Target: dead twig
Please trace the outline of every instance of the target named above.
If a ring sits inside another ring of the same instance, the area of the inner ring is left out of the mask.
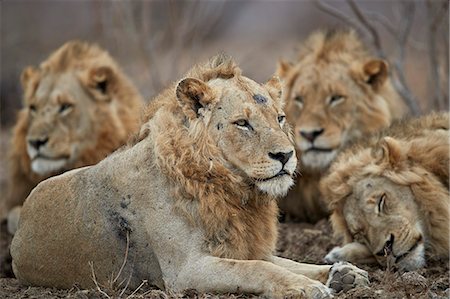
[[[90,261],[89,264],[89,265],[91,269],[91,277],[93,281],[96,286],[96,290],[109,299],[111,298],[108,294],[101,289],[96,277],[94,269],[94,263]]]
[[[363,35],[369,39],[378,56],[389,61],[393,68],[392,75],[393,86],[402,98],[410,110],[413,115],[418,115],[421,111],[417,100],[410,90],[405,75],[405,66],[406,52],[414,17],[415,7],[415,3],[411,1],[397,3],[401,11],[400,15],[403,16],[398,24],[395,24],[382,15],[376,12],[369,12],[361,9],[359,5],[353,0],[347,0],[347,3],[353,16],[350,15],[327,4],[320,0],[316,0],[316,4],[320,9],[329,14],[350,25]],[[377,24],[383,26],[386,30],[395,40],[395,55],[388,55],[383,45]]]

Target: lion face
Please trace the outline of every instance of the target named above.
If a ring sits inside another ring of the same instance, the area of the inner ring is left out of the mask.
[[[179,100],[184,108],[190,107],[186,114],[192,118],[199,117],[207,129],[212,140],[222,152],[226,167],[243,177],[260,190],[274,196],[281,196],[286,194],[288,190],[293,184],[293,177],[297,162],[294,146],[289,137],[289,128],[286,122],[280,98],[281,91],[278,79],[273,79],[263,86],[247,78],[241,76],[228,79],[215,79],[205,82],[190,78],[184,80],[178,85],[177,94]]]
[[[350,233],[356,241],[367,246],[379,263],[384,266],[393,265],[400,269],[408,271],[424,266],[425,262],[424,231],[424,227],[420,220],[419,211],[412,191],[409,186],[398,185],[386,178],[380,177],[368,177],[356,183],[352,193],[346,201],[343,212]]]
[[[298,72],[287,93],[287,114],[288,120],[294,127],[294,134],[297,148],[302,153],[301,158],[304,166],[314,170],[325,170],[333,160],[340,149],[349,141],[361,136],[366,132],[378,130],[388,125],[390,121],[390,114],[387,106],[383,99],[377,96],[373,83],[385,75],[385,63],[381,61],[369,62],[378,64],[376,72],[371,74],[372,78],[369,84],[363,81],[350,70],[348,65],[333,63],[313,65],[301,65]],[[370,107],[374,110],[370,112],[364,106]],[[372,114],[375,110],[378,114]]]
[[[102,90],[98,90],[98,85],[91,87],[85,83],[76,73],[68,71],[64,73],[45,73],[28,67],[23,73],[22,80],[25,92],[25,102],[28,121],[26,136],[27,151],[30,161],[32,171],[40,175],[51,175],[72,167],[70,165],[79,159],[80,154],[88,148],[95,147],[96,139],[91,136],[96,131],[95,122],[99,122],[107,103],[98,99],[93,92],[99,93],[106,92],[107,81],[104,77],[101,82]],[[106,71],[102,68],[101,72]]]

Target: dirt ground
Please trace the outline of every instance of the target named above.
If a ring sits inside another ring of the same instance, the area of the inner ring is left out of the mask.
[[[360,267],[368,271],[371,283],[370,287],[353,289],[344,294],[338,294],[335,298],[425,298],[423,299],[449,298],[450,294],[449,285],[449,261],[431,261],[425,269],[401,274],[382,270],[377,265],[369,266],[360,265]],[[320,263],[328,250],[332,249],[336,244],[331,237],[331,228],[325,219],[315,225],[300,223],[281,223],[277,254],[281,256],[303,262]],[[81,290],[75,286],[69,290],[60,290],[47,288],[22,286],[16,279],[11,278],[10,263],[5,261],[4,256],[9,239],[5,231],[5,225],[1,224],[1,268],[0,276],[9,278],[0,278],[0,298],[108,298],[98,290]],[[256,298],[256,296],[228,294],[224,295],[204,294],[191,290],[180,293],[164,292],[145,285],[129,298]],[[126,298],[132,294],[134,290],[125,290],[124,294],[120,297],[123,287],[112,290],[106,288],[102,290],[112,298]]]

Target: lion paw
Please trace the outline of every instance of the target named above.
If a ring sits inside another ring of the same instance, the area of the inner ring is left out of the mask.
[[[331,264],[335,263],[339,261],[345,260],[343,257],[342,252],[342,248],[337,246],[338,247],[334,247],[324,258],[324,261],[327,263]]]
[[[320,299],[325,298],[332,298],[331,289],[321,283],[315,283],[311,285],[310,285],[305,288],[306,294],[306,298]]]
[[[292,285],[288,288],[284,290],[280,290],[274,294],[272,294],[268,297],[281,298],[290,298],[321,299],[332,298],[331,289],[319,282],[315,282],[305,285],[303,283],[300,285]]]
[[[346,262],[339,262],[334,264],[330,270],[329,277],[326,285],[330,288],[334,290],[335,293],[338,293],[342,291],[346,292],[351,289],[357,286],[365,286],[369,285],[368,273],[366,271],[362,270],[351,264]]]

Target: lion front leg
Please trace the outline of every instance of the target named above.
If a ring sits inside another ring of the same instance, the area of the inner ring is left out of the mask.
[[[204,292],[241,293],[252,293],[277,298],[288,296],[302,298],[327,298],[331,297],[330,290],[320,282],[299,274],[294,273],[272,263],[258,260],[240,260],[226,259],[208,256],[199,259],[194,262],[185,265],[175,281],[167,286],[178,291],[191,288]]]
[[[330,263],[334,263],[340,261],[345,261],[364,264],[367,263],[371,263],[376,262],[376,260],[372,253],[366,246],[360,243],[356,242],[352,242],[345,245],[341,247],[336,247],[331,250],[324,258],[325,262]]]
[[[343,262],[338,262],[332,265],[319,265],[300,263],[284,258],[273,256],[271,262],[294,273],[304,275],[312,279],[320,281],[338,293],[342,290],[346,291],[357,286],[367,286],[369,283],[367,272],[349,263]]]

